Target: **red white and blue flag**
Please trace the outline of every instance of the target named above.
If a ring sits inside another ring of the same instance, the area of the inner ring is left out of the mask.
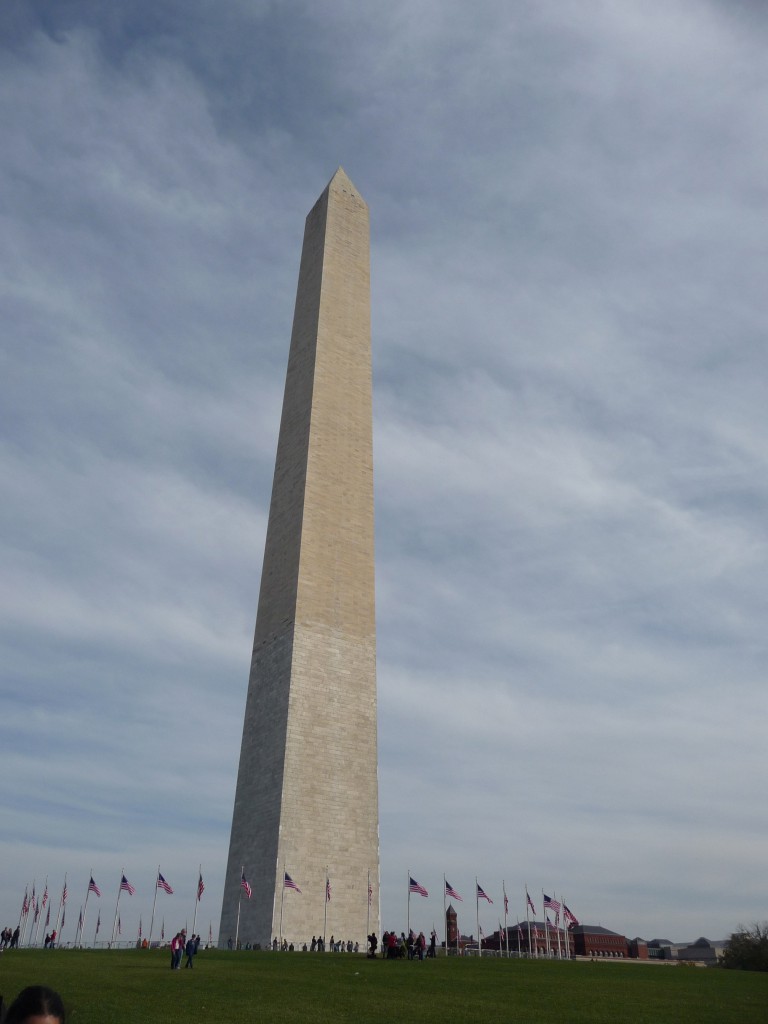
[[[46,884],[44,892],[42,899],[42,907],[45,908],[48,900],[48,891],[47,884]]]
[[[550,908],[554,911],[559,912],[561,904],[555,899],[543,894],[543,904],[545,909]]]
[[[174,890],[165,879],[163,875],[159,871],[156,886],[164,890],[168,894],[173,894]]]
[[[579,922],[567,906],[568,905],[563,904],[563,915],[566,922],[573,925],[578,925]]]
[[[536,913],[532,900],[526,889],[527,904],[531,911],[535,915]]]
[[[458,893],[450,884],[446,878],[445,883],[445,894],[450,897],[459,901],[463,901],[463,899]]]
[[[409,892],[418,894],[424,897],[428,897],[428,891],[422,886],[412,877],[409,876]]]
[[[328,877],[326,877],[326,902],[331,902],[331,890],[330,881]]]
[[[201,898],[205,888],[202,877],[202,875],[200,872],[199,877],[197,893],[197,900],[199,901]]]
[[[372,892],[373,892],[371,883],[369,881],[368,888],[368,905],[370,908],[372,901]]]
[[[240,886],[245,892],[247,898],[250,899],[252,894],[252,889],[245,876],[244,871],[241,877],[241,881]]]
[[[486,900],[490,905],[493,901],[485,892],[480,885],[476,883],[477,887],[477,900],[482,899]]]
[[[95,895],[99,897],[101,896],[101,892],[91,875],[89,883],[88,891],[95,893]]]
[[[62,895],[62,901],[61,899],[62,904],[66,904],[68,897],[68,891],[67,886],[65,881],[63,888]]]
[[[136,890],[134,886],[130,883],[128,881],[124,873],[121,880],[120,889],[122,891],[127,891],[130,895],[134,895]]]
[[[291,877],[286,871],[284,874],[284,887],[295,891],[301,894],[301,890]]]

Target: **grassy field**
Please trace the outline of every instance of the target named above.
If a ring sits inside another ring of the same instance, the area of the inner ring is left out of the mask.
[[[170,971],[168,954],[163,951],[116,951],[110,952],[22,950],[0,954],[0,990],[8,1002],[27,984],[48,984],[63,995],[70,1024],[136,1024],[153,1021],[169,1024],[236,1024],[257,1022],[430,1024],[480,1021],[573,1024],[596,1022],[627,1024],[763,1024],[768,1018],[768,975],[677,966],[668,967],[634,964],[459,959],[418,962],[367,961],[364,956],[200,951],[193,970]]]

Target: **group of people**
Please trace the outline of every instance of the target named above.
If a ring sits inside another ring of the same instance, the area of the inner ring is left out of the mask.
[[[20,933],[20,928],[18,925],[14,930],[9,927],[4,928],[0,933],[0,951],[9,948],[18,948]],[[44,948],[54,948],[57,936],[55,929],[52,933],[45,935]]]
[[[335,939],[332,934],[327,944],[329,951],[337,953],[341,952],[354,953],[359,953],[359,943],[351,940],[344,941]],[[313,934],[310,946],[309,952],[326,952],[326,944],[325,939],[321,936],[316,938]],[[306,951],[306,945],[303,950]]]
[[[177,933],[171,941],[170,947],[171,953],[171,969],[176,970],[180,969],[182,956],[186,953],[186,958],[185,969],[189,969],[193,968],[193,960],[198,950],[201,939],[199,934],[187,937],[186,929],[183,929]]]
[[[8,927],[4,928],[0,934],[0,949],[11,948],[18,948],[18,944],[20,935],[20,928],[17,926],[15,930]]]
[[[431,932],[429,945],[423,932],[416,933],[411,929],[407,937],[403,931],[399,937],[396,932],[384,932],[382,937],[381,954],[383,958],[392,959],[406,958],[410,960],[436,957],[436,944],[437,938],[435,930]],[[373,932],[368,938],[368,958],[375,958],[378,945],[377,936]]]

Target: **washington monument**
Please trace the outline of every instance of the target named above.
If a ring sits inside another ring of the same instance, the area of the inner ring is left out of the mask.
[[[306,219],[259,597],[219,937],[264,945],[278,938],[299,946],[314,934],[364,943],[368,928],[379,933],[379,868],[370,303],[369,232],[368,206],[340,167]]]

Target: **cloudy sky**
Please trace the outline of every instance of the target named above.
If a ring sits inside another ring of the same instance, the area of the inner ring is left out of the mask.
[[[505,879],[512,918],[524,914],[523,885],[563,896],[580,920],[648,938],[717,938],[768,913],[766,807],[768,468],[765,320],[768,11],[746,0],[441,0],[258,0],[98,3],[93,0],[7,0],[0,6],[1,248],[0,447],[0,924],[15,923],[26,884],[47,882],[59,894],[65,870],[76,909],[93,869],[110,928],[121,869],[139,891],[120,902],[124,935],[149,917],[157,864],[177,891],[156,912],[174,929],[191,917],[199,863],[207,886],[198,923],[217,932],[265,529],[304,218],[339,164],[371,206],[383,926],[404,927],[407,869],[431,892],[412,903],[412,922],[425,929],[441,919],[443,871],[465,899],[460,924],[474,931],[474,876],[495,900],[481,919],[493,931]]]

